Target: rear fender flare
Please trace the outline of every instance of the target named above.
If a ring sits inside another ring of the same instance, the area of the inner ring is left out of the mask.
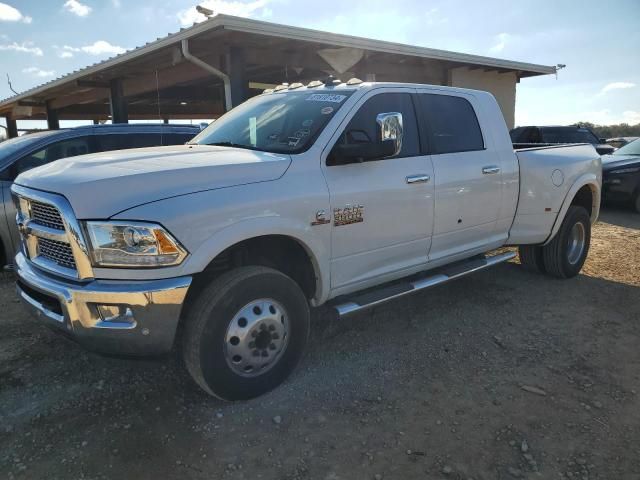
[[[601,178],[595,173],[585,173],[576,179],[566,195],[554,223],[551,233],[543,245],[548,244],[555,236],[559,230],[563,220],[574,198],[579,190],[587,184],[592,192],[592,206],[591,223],[593,224],[597,221],[599,213],[601,200]]]

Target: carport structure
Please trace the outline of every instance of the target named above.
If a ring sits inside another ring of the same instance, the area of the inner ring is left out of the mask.
[[[210,19],[109,59],[74,72],[0,102],[0,116],[5,116],[10,137],[17,135],[17,119],[47,120],[49,129],[57,129],[61,119],[104,121],[110,119],[115,123],[125,123],[130,119],[215,119],[230,108],[269,87],[285,82],[308,82],[332,75],[346,81],[352,76],[371,81],[412,82],[478,88],[492,92],[499,101],[508,125],[513,126],[516,86],[521,78],[556,73],[555,67],[491,58],[305,29],[225,15],[216,15]]]

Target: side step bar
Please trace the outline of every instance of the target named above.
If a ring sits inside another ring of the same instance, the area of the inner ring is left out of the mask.
[[[397,298],[433,287],[509,260],[516,256],[516,252],[507,252],[484,258],[477,258],[468,260],[438,269],[438,273],[428,272],[427,276],[406,282],[392,284],[379,289],[359,294],[343,303],[336,304],[334,307],[340,318],[384,303]]]

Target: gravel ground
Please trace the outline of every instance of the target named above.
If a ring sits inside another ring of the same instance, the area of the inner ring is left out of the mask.
[[[90,354],[46,329],[26,315],[15,297],[10,274],[0,279],[0,478],[95,479],[375,479],[640,479],[640,214],[609,209],[595,228],[592,248],[582,276],[562,282],[525,272],[514,261],[338,323],[325,309],[315,312],[310,349],[301,366],[282,387],[257,400],[230,405],[207,397],[191,384],[174,356],[151,360],[123,360]]]

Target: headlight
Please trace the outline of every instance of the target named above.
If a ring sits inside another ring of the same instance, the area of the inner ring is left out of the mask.
[[[640,167],[632,167],[628,168],[621,169],[615,170],[613,170],[608,173],[612,174],[620,174],[635,173],[640,172]]]
[[[112,222],[102,222],[90,221],[84,223],[90,242],[90,252],[93,265],[99,267],[155,267],[179,265],[187,255],[187,251],[161,226],[149,223],[116,221]]]

